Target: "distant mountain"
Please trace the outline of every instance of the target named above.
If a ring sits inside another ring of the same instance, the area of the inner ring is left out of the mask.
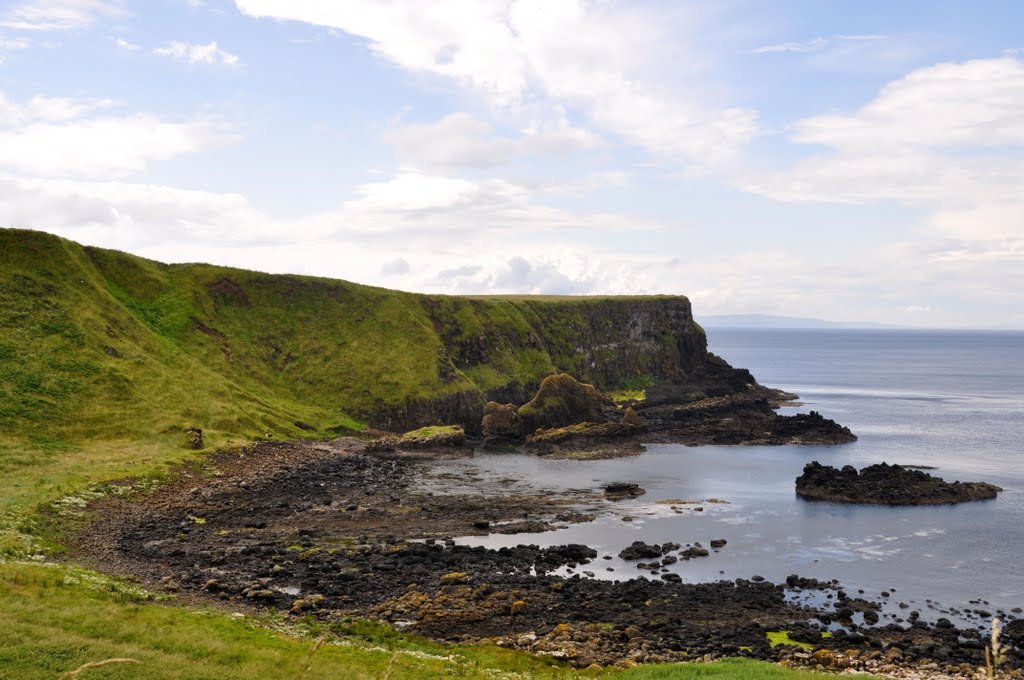
[[[884,324],[863,322],[837,322],[813,318],[770,315],[762,314],[727,314],[723,315],[701,315],[696,319],[704,326],[710,328],[771,328],[804,329],[874,328],[889,328],[893,327]]]

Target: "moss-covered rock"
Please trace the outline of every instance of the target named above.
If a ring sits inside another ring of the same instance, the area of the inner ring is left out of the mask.
[[[482,425],[482,429],[485,436],[490,439],[497,438],[514,438],[520,436],[520,423],[517,409],[514,404],[502,404],[492,401],[485,404]]]
[[[401,436],[387,436],[381,437],[369,443],[367,447],[368,451],[377,452],[392,451],[400,449],[408,450],[460,446],[466,444],[466,434],[462,427],[455,425],[442,425],[424,427],[406,433]]]
[[[614,407],[613,403],[592,385],[580,383],[567,373],[549,376],[543,380],[534,399],[520,407],[518,411],[521,433],[532,433],[541,428],[560,428],[585,422],[592,423],[602,423],[607,421],[604,410]]]

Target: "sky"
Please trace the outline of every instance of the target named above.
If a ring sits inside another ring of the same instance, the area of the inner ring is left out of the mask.
[[[697,315],[758,313],[925,327],[1024,328],[1024,3],[1013,1],[672,0],[17,0],[0,3],[0,226],[30,228],[167,262],[207,262],[269,272],[317,275],[406,290],[443,293],[686,294]]]

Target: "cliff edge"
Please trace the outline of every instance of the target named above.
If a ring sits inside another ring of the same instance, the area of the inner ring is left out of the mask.
[[[37,231],[2,229],[0,243],[0,429],[14,439],[64,444],[84,439],[182,438],[189,427],[202,429],[208,446],[238,438],[321,436],[371,427],[399,432],[436,423],[460,424],[470,433],[479,432],[484,406],[489,400],[524,404],[548,375],[565,372],[604,391],[662,386],[680,392],[720,398],[759,386],[747,370],[733,368],[707,350],[705,331],[694,321],[689,300],[681,296],[609,297],[460,297],[406,293],[322,278],[268,274],[203,264],[168,265],[115,251],[93,248]]]

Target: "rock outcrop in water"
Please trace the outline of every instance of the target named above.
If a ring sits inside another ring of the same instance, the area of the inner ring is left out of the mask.
[[[660,385],[651,389],[649,398],[633,401],[622,410],[593,386],[583,384],[566,374],[546,377],[534,398],[522,406],[489,402],[485,407],[481,427],[488,441],[525,441],[528,450],[544,455],[558,454],[573,457],[605,457],[641,452],[643,442],[699,444],[833,444],[846,443],[857,439],[850,430],[814,412],[781,417],[774,410],[775,403],[794,396],[748,382],[741,391],[715,397],[683,385]]]
[[[824,466],[815,461],[806,465],[802,475],[796,479],[796,494],[806,499],[850,503],[889,505],[931,505],[950,504],[995,498],[1001,488],[988,483],[955,481],[950,483],[921,471],[883,463],[866,467],[859,472],[853,467],[848,465],[840,469],[830,466]]]

